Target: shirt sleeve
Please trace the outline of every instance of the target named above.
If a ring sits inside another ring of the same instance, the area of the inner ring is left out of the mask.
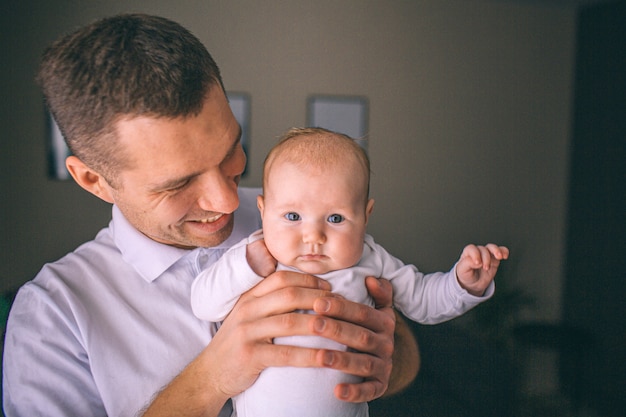
[[[230,249],[217,261],[199,274],[193,281],[191,291],[191,304],[193,312],[198,318],[209,321],[216,322],[222,321],[232,309],[242,293],[246,292],[260,282],[263,278],[257,275],[250,267],[246,258],[246,249],[249,239],[245,239]]]
[[[41,415],[59,417],[72,415],[91,416],[106,416],[106,412],[91,373],[87,354],[83,346],[77,326],[63,306],[53,302],[46,291],[31,282],[20,290],[13,304],[8,323],[4,349],[3,378],[4,412],[7,417],[27,417]]]
[[[381,246],[372,241],[368,242],[381,259],[383,267],[382,277],[390,280],[393,290],[393,306],[410,319],[423,324],[437,324],[458,317],[492,296],[495,288],[493,281],[482,297],[474,296],[461,287],[456,277],[456,263],[450,271],[427,274],[422,273],[413,265],[406,264],[391,255]]]

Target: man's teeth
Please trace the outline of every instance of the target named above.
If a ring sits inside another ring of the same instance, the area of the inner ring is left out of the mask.
[[[199,222],[202,223],[211,223],[216,221],[224,215],[222,214],[218,214],[214,216],[206,219],[200,219]]]

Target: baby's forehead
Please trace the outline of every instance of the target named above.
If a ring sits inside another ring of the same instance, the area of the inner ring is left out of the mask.
[[[364,151],[350,138],[334,134],[311,134],[291,138],[279,144],[275,150],[274,158],[277,160],[284,160],[304,165],[308,164],[311,166],[322,166],[344,165],[354,163],[362,164],[366,169],[367,163],[367,156],[362,154]]]
[[[264,172],[264,187],[270,178],[275,177],[271,174],[278,166],[288,163],[306,171],[331,172],[335,175],[349,177],[356,187],[363,186],[368,195],[370,171],[368,158],[363,149],[353,140],[349,137],[331,132],[315,132],[291,136],[281,142],[271,151],[266,160]]]
[[[270,171],[282,167],[290,166],[300,170],[316,174],[321,173],[331,173],[337,176],[343,176],[350,177],[365,183],[369,181],[368,171],[358,158],[352,153],[317,154],[304,152],[302,153],[294,151],[277,156],[273,162]]]
[[[323,161],[301,160],[296,161],[285,158],[275,160],[272,168],[267,172],[264,187],[266,193],[279,190],[287,183],[299,190],[320,190],[320,185],[328,193],[333,193],[341,190],[344,202],[352,201],[356,204],[365,204],[369,196],[369,187],[368,178],[364,171],[356,161],[342,160],[337,158]]]

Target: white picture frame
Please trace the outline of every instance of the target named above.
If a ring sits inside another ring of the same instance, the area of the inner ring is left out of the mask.
[[[367,98],[362,96],[320,95],[312,95],[307,100],[307,125],[310,127],[319,127],[345,134],[353,138],[363,149],[367,150],[368,125],[369,111],[369,104]]]
[[[240,92],[227,92],[227,96],[231,110],[241,128],[241,143],[248,160],[250,159],[249,151],[250,149],[250,127],[251,105],[251,98],[248,93]],[[247,163],[243,173],[242,176],[246,176],[247,172]]]

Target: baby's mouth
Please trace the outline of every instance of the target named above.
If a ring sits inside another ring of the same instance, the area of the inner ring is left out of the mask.
[[[324,259],[326,256],[322,254],[316,253],[311,253],[309,254],[301,255],[301,258],[307,260],[317,260]]]

